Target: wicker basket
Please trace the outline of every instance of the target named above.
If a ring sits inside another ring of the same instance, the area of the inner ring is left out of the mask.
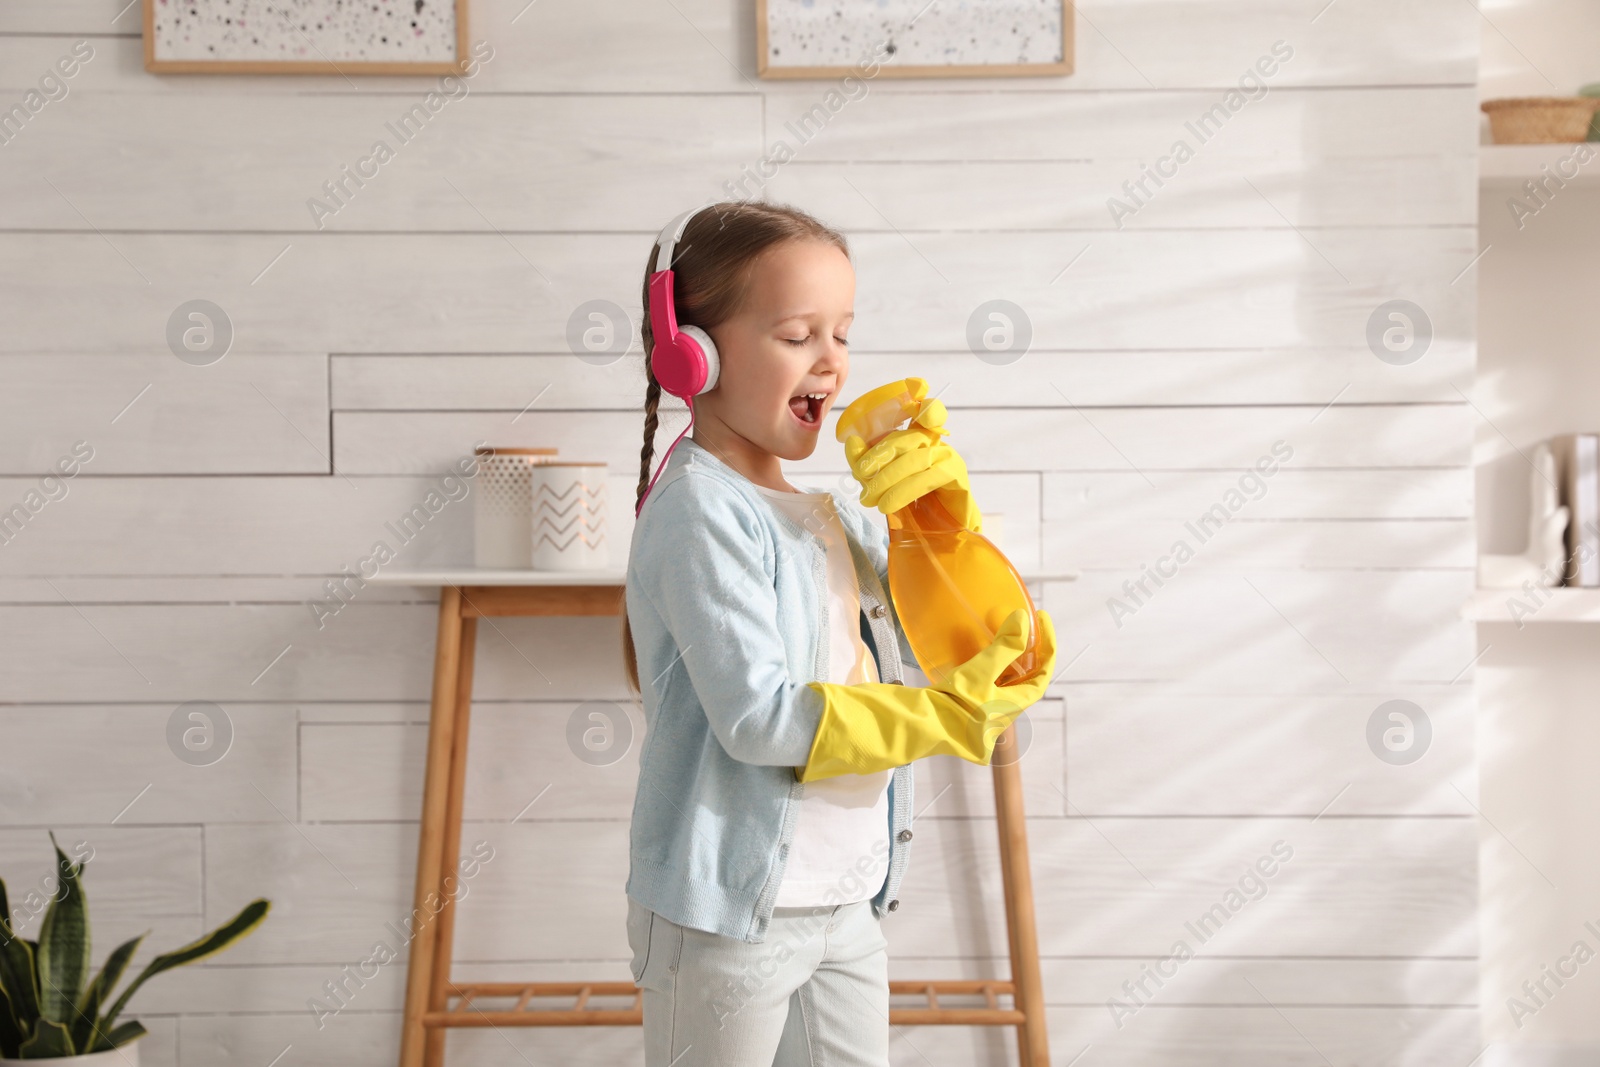
[[[1493,141],[1497,144],[1556,143],[1582,142],[1586,139],[1591,119],[1600,104],[1600,98],[1578,97],[1541,97],[1496,99],[1482,102],[1480,107],[1489,117]]]

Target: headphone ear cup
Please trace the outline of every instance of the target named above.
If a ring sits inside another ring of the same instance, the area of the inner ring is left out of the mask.
[[[715,344],[705,329],[692,325],[683,325],[679,327],[680,337],[694,338],[705,358],[707,371],[705,384],[699,389],[697,393],[705,393],[716,386],[720,370],[720,358]]]

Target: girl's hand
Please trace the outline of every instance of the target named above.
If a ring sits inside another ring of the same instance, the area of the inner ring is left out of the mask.
[[[859,501],[866,506],[875,506],[887,516],[930,492],[965,529],[981,533],[981,514],[971,496],[967,468],[961,456],[942,439],[950,432],[944,426],[947,410],[938,398],[926,401],[909,426],[892,432],[869,448],[861,437],[851,433],[844,442],[845,452],[853,474],[864,488]]]

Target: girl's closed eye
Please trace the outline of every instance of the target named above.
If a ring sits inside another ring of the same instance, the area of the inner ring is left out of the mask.
[[[801,338],[783,338],[786,342],[792,345],[803,345],[811,339],[809,336]],[[842,345],[848,346],[848,339],[843,337],[836,337],[833,339]]]

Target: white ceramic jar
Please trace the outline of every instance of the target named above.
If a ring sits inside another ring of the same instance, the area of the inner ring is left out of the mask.
[[[474,562],[477,567],[487,569],[528,569],[531,540],[531,471],[557,454],[558,449],[484,446],[475,450],[478,467],[474,519]]]
[[[569,571],[607,568],[609,564],[607,529],[607,465],[603,462],[559,461],[551,460],[530,468],[530,506],[531,566],[536,570]]]

